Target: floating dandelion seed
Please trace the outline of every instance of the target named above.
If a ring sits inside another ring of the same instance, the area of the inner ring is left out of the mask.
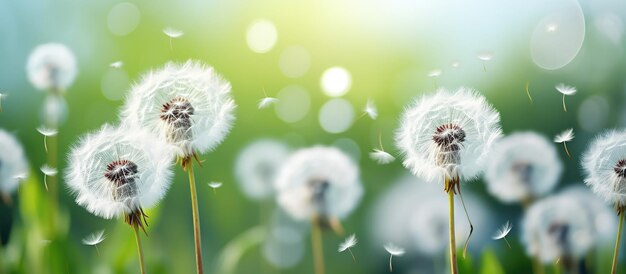
[[[390,242],[384,245],[384,249],[390,254],[389,265],[390,272],[394,271],[393,270],[392,265],[392,260],[393,256],[395,256],[399,257],[405,254],[405,249],[394,244]]]
[[[77,66],[74,54],[67,46],[57,43],[48,43],[37,46],[31,53],[28,59],[26,67],[28,78],[32,85],[40,90],[50,92],[54,94],[61,94],[72,84],[77,74]]]
[[[338,252],[343,252],[347,249],[350,253],[352,257],[354,262],[356,262],[355,256],[354,255],[351,250],[351,248],[355,246],[358,242],[356,237],[355,234],[353,234],[349,236],[339,245]]]
[[[487,62],[493,59],[494,55],[494,53],[490,51],[485,51],[477,54],[477,58],[482,61],[483,61],[483,66],[485,73],[486,71],[486,62]]]
[[[44,136],[44,146],[46,153],[48,152],[47,141],[47,137],[52,137],[57,135],[58,134],[58,130],[54,128],[49,128],[42,125],[43,126],[38,127],[37,130],[38,132]]]
[[[162,30],[165,35],[169,37],[170,41],[170,48],[173,49],[172,46],[172,40],[178,38],[182,37],[184,34],[184,32],[180,30],[171,27],[167,27]]]
[[[221,182],[210,182],[209,181],[208,186],[212,188],[215,194],[217,188],[219,188],[224,184]]]
[[[0,129],[0,195],[8,197],[17,190],[19,186],[27,176],[29,171],[27,159],[22,146],[16,137],[4,130]]]
[[[48,176],[53,177],[51,176],[55,176],[58,174],[58,170],[56,168],[52,167],[47,164],[44,164],[40,169],[41,171],[44,175],[44,183],[46,190],[48,190],[47,179]]]
[[[392,163],[395,159],[396,158],[384,150],[382,143],[382,138],[379,134],[379,142],[380,148],[372,150],[374,152],[370,152],[369,157],[377,163],[382,165]]]
[[[557,186],[563,167],[556,148],[546,137],[533,132],[517,132],[505,137],[496,143],[489,154],[485,174],[488,192],[504,203],[522,203],[526,204],[551,192]]]
[[[571,156],[567,147],[566,143],[574,139],[574,135],[573,130],[572,128],[568,129],[567,129],[560,133],[555,136],[554,141],[556,143],[563,143],[566,153],[570,159],[571,157]]]
[[[118,61],[111,63],[109,66],[112,68],[118,69],[122,67],[125,64],[121,61]]]
[[[258,104],[258,109],[262,109],[266,108],[275,103],[279,101],[278,100],[277,98],[269,97],[265,97],[261,99]]]
[[[504,225],[499,228],[496,233],[492,238],[495,240],[504,239],[507,244],[510,249],[511,247],[506,237],[511,230],[512,228],[512,226],[508,220]]]
[[[372,120],[376,120],[378,116],[378,111],[376,106],[373,100],[369,99],[368,100],[364,109],[363,110],[363,115],[365,115],[369,116]]]
[[[440,69],[435,69],[428,72],[427,76],[434,79],[434,83],[436,89],[437,86],[437,82],[436,78],[437,78],[442,75],[442,70]]]
[[[84,245],[93,246],[95,247],[98,254],[99,254],[99,251],[97,245],[104,241],[106,237],[104,229],[99,231],[95,232],[88,235],[84,238],[83,237],[82,242]]]
[[[562,83],[561,83],[557,85],[556,84],[555,89],[562,94],[562,102],[564,111],[567,112],[567,110],[565,102],[565,98],[566,94],[568,96],[574,95],[577,91],[576,87],[566,85]]]

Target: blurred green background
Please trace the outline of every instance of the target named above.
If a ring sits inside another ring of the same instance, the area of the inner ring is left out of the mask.
[[[199,59],[211,65],[231,82],[237,107],[236,124],[224,143],[211,153],[200,156],[206,162],[197,172],[206,271],[213,274],[222,248],[250,228],[268,223],[269,209],[260,215],[259,203],[246,198],[236,184],[233,172],[235,157],[246,144],[263,137],[285,140],[293,149],[317,144],[338,145],[357,158],[366,193],[356,211],[343,222],[346,231],[356,234],[360,242],[353,250],[358,260],[355,264],[348,254],[335,252],[343,237],[325,233],[326,273],[387,273],[388,256],[381,247],[370,243],[371,211],[377,198],[405,173],[399,159],[389,165],[377,165],[366,156],[378,143],[379,133],[386,150],[397,156],[392,137],[400,113],[413,97],[434,91],[438,86],[453,89],[462,85],[478,89],[501,112],[504,133],[531,129],[550,137],[572,126],[577,136],[568,146],[574,157],[570,160],[562,153],[565,170],[558,188],[581,182],[580,156],[591,138],[606,129],[626,125],[626,71],[624,27],[626,2],[616,0],[579,2],[571,0],[545,1],[329,1],[64,1],[0,1],[0,92],[9,95],[1,100],[0,127],[15,134],[24,146],[32,169],[31,177],[14,196],[13,206],[1,206],[2,231],[8,230],[12,219],[11,243],[4,248],[5,262],[15,273],[137,273],[138,269],[132,231],[119,220],[104,220],[87,213],[61,188],[60,206],[70,227],[63,242],[40,248],[32,237],[45,214],[43,174],[37,169],[47,161],[40,134],[35,130],[40,124],[44,93],[29,85],[24,68],[30,51],[40,43],[57,42],[67,45],[77,56],[79,71],[77,79],[68,90],[69,118],[59,130],[59,171],[66,167],[65,155],[81,135],[99,128],[103,123],[118,123],[117,113],[130,86],[146,72],[171,60]],[[157,208],[149,211],[149,237],[144,241],[148,273],[193,273],[195,268],[188,184],[179,167],[170,192]],[[518,223],[522,212],[519,206],[501,204],[487,194],[481,181],[466,185],[492,206],[494,227],[507,220],[513,221],[512,250],[498,241],[484,243],[484,250],[493,250],[506,273],[528,273],[532,270],[519,239]],[[339,66],[349,72],[350,86],[342,97],[352,105],[329,113],[332,121],[320,119],[320,108],[333,98],[323,91],[320,78],[326,69]],[[313,273],[309,244],[305,237],[303,260],[289,269],[279,269],[266,262],[258,245],[250,248],[237,264],[236,273]],[[278,104],[267,109],[257,109],[257,102],[266,95],[284,97],[294,86],[302,89],[307,96],[296,96],[293,106]],[[429,261],[410,253],[394,260],[397,273],[410,273]],[[109,237],[96,250],[80,243],[85,235],[103,228]],[[578,87],[578,94],[566,98],[568,112],[562,111],[561,96],[553,87],[560,82]],[[376,102],[380,114],[376,121],[360,116],[368,98]],[[265,32],[254,33],[254,23],[267,19],[276,32],[276,42]],[[171,40],[161,31],[168,26],[184,31],[184,36]],[[321,124],[345,121],[340,133],[327,132]],[[481,270],[481,254],[471,254],[473,272]],[[214,193],[205,183],[221,180],[225,185]],[[59,267],[46,270],[49,256],[57,258]],[[492,60],[482,62],[477,56],[486,52],[494,54]],[[125,64],[118,70],[108,65],[117,60]],[[599,257],[608,266],[611,254]],[[433,70],[441,70],[441,76],[429,77]],[[534,102],[529,101],[525,88],[526,84]],[[42,253],[32,253],[32,249],[43,249]],[[273,208],[271,200],[264,208]],[[545,32],[558,32],[554,37]]]

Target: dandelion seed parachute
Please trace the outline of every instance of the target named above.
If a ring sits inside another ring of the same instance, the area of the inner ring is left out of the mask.
[[[562,195],[558,195],[535,202],[527,211],[523,219],[522,226],[522,241],[526,246],[526,251],[529,256],[538,256],[544,264],[555,263],[557,259],[572,259],[576,260],[582,258],[589,250],[593,246],[596,236],[593,225],[593,221],[586,212],[585,205],[581,204],[579,200],[569,196]]]
[[[357,238],[356,238],[355,234],[352,234],[346,238],[339,246],[338,248],[338,252],[343,252],[348,249],[354,247],[358,242]]]
[[[276,189],[278,193],[277,201],[280,206],[293,217],[300,220],[311,220],[316,217],[327,218],[335,217],[341,219],[347,217],[355,208],[359,202],[363,193],[363,189],[359,177],[359,170],[351,158],[336,148],[320,146],[298,150],[291,155],[281,168],[276,177]]]
[[[263,109],[268,107],[273,104],[274,104],[279,101],[278,100],[277,98],[269,97],[265,97],[261,99],[258,104],[258,109]]]
[[[66,171],[65,178],[69,189],[76,197],[76,203],[84,207],[94,215],[108,219],[135,214],[143,208],[153,207],[166,193],[170,185],[172,156],[171,147],[159,141],[147,133],[136,129],[120,128],[104,125],[99,131],[86,135],[72,149],[68,158],[69,166]]]
[[[277,172],[290,155],[290,148],[278,141],[270,139],[260,139],[249,144],[238,154],[235,164],[235,177],[240,188],[247,197],[258,200],[267,198],[273,195],[275,191],[274,183]]]
[[[373,120],[377,119],[378,115],[378,111],[376,106],[373,100],[369,99],[368,100],[364,109],[363,110],[365,114],[366,114]]]
[[[486,156],[494,143],[501,135],[499,113],[480,95],[476,91],[466,88],[461,88],[453,92],[440,88],[435,94],[423,96],[407,109],[402,116],[400,126],[396,133],[396,145],[404,155],[404,166],[411,170],[413,174],[428,181],[444,182],[444,175],[453,178],[457,176],[464,181],[475,178],[482,170]]]
[[[585,180],[585,184],[591,188],[594,193],[609,203],[618,207],[626,206],[626,130],[612,130],[601,135],[593,141],[583,155],[582,164],[586,176]]]
[[[100,231],[95,232],[88,235],[84,238],[82,240],[83,245],[94,246],[100,243],[106,239],[105,231],[104,230],[100,230]]]
[[[550,141],[537,133],[529,132],[521,132],[509,135],[496,143],[489,154],[486,168],[485,177],[489,193],[502,201],[507,203],[528,201],[529,199],[538,198],[549,193],[555,188],[562,172],[562,165],[556,149]]]
[[[28,163],[22,146],[18,140],[11,134],[1,129],[0,130],[0,194],[10,195],[17,190],[19,184],[23,181],[28,173]]]
[[[131,128],[143,128],[164,139],[178,148],[177,153],[180,157],[187,158],[197,153],[203,153],[213,149],[222,142],[233,125],[235,104],[231,96],[231,88],[230,83],[217,74],[213,68],[198,61],[189,60],[183,64],[169,62],[162,68],[145,74],[140,82],[133,86],[122,111],[122,121]]]
[[[37,46],[31,53],[28,59],[26,67],[28,78],[32,85],[38,89],[43,91],[64,92],[73,82],[77,74],[77,66],[74,54],[67,46],[57,43],[48,43]]]
[[[377,163],[382,165],[392,163],[395,159],[396,158],[384,150],[378,149],[374,149],[373,151],[369,153],[370,158],[376,162]]]

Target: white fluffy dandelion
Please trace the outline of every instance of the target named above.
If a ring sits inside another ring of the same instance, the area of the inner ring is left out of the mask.
[[[146,74],[140,82],[132,88],[122,112],[122,121],[132,128],[143,128],[166,140],[178,148],[177,154],[182,158],[188,160],[197,153],[202,153],[214,149],[226,136],[233,124],[235,104],[231,97],[230,90],[230,83],[217,74],[213,68],[196,61],[188,61],[184,64],[168,63],[162,68]]]
[[[530,132],[518,132],[510,135],[497,142],[489,154],[485,175],[488,192],[505,203],[520,202],[526,203],[549,193],[555,188],[562,172],[562,165],[554,145],[546,138],[536,133]]]
[[[419,99],[402,114],[400,127],[396,133],[396,143],[398,147],[404,154],[403,164],[417,176],[423,178],[427,181],[436,181],[443,182],[444,177],[454,178],[459,176],[461,180],[470,180],[476,177],[482,170],[486,156],[494,143],[501,135],[499,114],[486,100],[475,91],[467,88],[461,88],[454,92],[441,89],[435,94],[425,96]]]
[[[568,96],[574,95],[577,91],[576,87],[566,85],[562,83],[559,84],[555,86],[555,88],[558,92],[562,94],[562,98],[563,108],[566,113],[567,111],[567,110],[565,102],[565,98],[566,94]]]
[[[1,129],[0,130],[0,194],[7,197],[17,190],[19,184],[24,181],[28,174],[28,163],[22,146],[18,140],[11,134]]]
[[[105,232],[104,230],[100,230],[100,231],[95,232],[88,235],[84,238],[82,239],[82,243],[85,245],[89,246],[93,246],[95,247],[97,252],[99,253],[97,245],[103,242],[106,238]]]
[[[582,166],[585,172],[585,182],[592,190],[597,195],[609,203],[615,205],[616,208],[620,209],[626,206],[626,130],[612,130],[597,137],[589,146],[583,155]]]
[[[58,130],[54,128],[49,128],[43,125],[39,127],[38,126],[37,131],[44,136],[44,147],[46,152],[48,152],[47,139],[47,137],[52,137],[57,135],[58,134]]]
[[[338,149],[330,147],[317,146],[310,148],[298,150],[287,159],[277,175],[276,184],[279,205],[294,218],[302,220],[317,220],[323,222],[333,218],[343,218],[353,211],[360,200],[363,193],[363,188],[360,181],[358,167],[350,158]]]
[[[262,139],[253,142],[245,147],[239,154],[236,159],[235,166],[235,175],[238,184],[243,193],[248,197],[257,200],[265,199],[272,196],[275,191],[274,184],[276,175],[279,169],[289,156],[290,152],[290,148],[282,142],[269,139]]]
[[[77,66],[74,54],[67,46],[57,43],[48,43],[37,46],[31,53],[28,59],[26,67],[28,78],[32,85],[38,89],[41,90],[59,94],[64,92],[73,82],[77,74]]]
[[[511,247],[506,237],[509,233],[511,231],[512,227],[511,223],[508,221],[503,225],[501,226],[493,236],[492,238],[495,240],[497,240],[504,239],[509,248],[511,248]]]
[[[358,242],[357,238],[356,238],[355,234],[353,234],[349,236],[341,243],[340,244],[338,248],[338,252],[343,252],[347,249],[350,253],[355,263],[356,261],[356,259],[354,255],[351,250],[351,248],[355,246]]]
[[[593,225],[593,221],[586,212],[585,207],[578,199],[562,195],[558,195],[544,199],[534,203],[527,211],[524,217],[522,227],[522,241],[526,246],[526,251],[528,255],[537,257],[545,264],[555,263],[557,260],[566,262],[571,261],[576,261],[584,257],[594,243],[595,237],[595,233]]]
[[[169,187],[172,174],[171,169],[171,148],[150,135],[137,129],[114,128],[106,124],[97,132],[88,134],[73,147],[69,155],[69,166],[66,172],[66,181],[70,190],[76,197],[76,202],[94,215],[108,219],[125,216],[125,221],[132,226],[143,228],[144,216],[143,208],[153,207],[165,194]]]
[[[574,139],[574,135],[573,130],[572,128],[565,130],[558,134],[554,137],[554,142],[557,143],[562,143],[564,146],[567,155],[571,158],[571,155],[567,147],[566,143]]]
[[[378,115],[378,111],[374,101],[370,99],[369,98],[363,110],[364,115],[366,115],[370,117],[373,120],[377,119]]]
[[[53,177],[57,175],[58,174],[58,170],[54,167],[49,166],[48,164],[44,164],[40,169],[41,171],[44,175],[44,183],[46,190],[48,190],[47,177]]]
[[[393,271],[392,264],[392,260],[393,256],[395,256],[399,257],[404,255],[405,253],[405,249],[390,242],[389,242],[384,245],[384,249],[390,254],[389,263],[389,268],[391,273]]]

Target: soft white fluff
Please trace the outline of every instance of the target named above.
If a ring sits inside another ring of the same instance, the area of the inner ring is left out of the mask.
[[[555,187],[562,172],[562,164],[554,146],[548,139],[536,133],[530,132],[522,132],[512,134],[497,142],[489,154],[485,175],[488,190],[493,196],[506,203],[521,202],[530,198],[538,198],[551,192]]]
[[[213,68],[198,61],[190,60],[183,64],[169,62],[162,68],[145,74],[139,84],[133,86],[122,111],[122,121],[132,128],[143,128],[166,140],[178,148],[177,154],[182,157],[188,157],[195,152],[202,153],[212,150],[223,141],[233,125],[235,104],[232,98],[230,83],[217,74]],[[188,112],[189,109],[177,109],[183,101],[193,108],[193,112]],[[188,118],[181,120],[179,110],[184,111]],[[170,121],[163,119],[163,116],[169,117]],[[165,110],[168,103],[170,107]]]
[[[245,195],[253,199],[263,199],[272,196],[275,190],[274,185],[276,174],[278,170],[285,162],[289,156],[291,150],[285,144],[271,139],[262,139],[254,142],[245,147],[238,155],[235,164],[235,175],[239,186]]]
[[[1,129],[0,130],[0,192],[9,195],[13,193],[26,176],[28,172],[28,163],[21,144],[13,135]]]
[[[77,74],[77,66],[74,54],[67,46],[57,43],[48,43],[37,46],[31,53],[28,59],[26,67],[28,78],[32,85],[40,90],[47,91],[64,92],[73,82]]]
[[[302,220],[310,220],[315,216],[324,214],[328,217],[344,218],[355,209],[360,200],[363,193],[363,188],[359,176],[359,170],[351,158],[336,148],[320,146],[302,149],[295,152],[287,160],[278,173],[276,179],[276,187],[278,194],[277,200],[280,206],[294,218]],[[323,181],[328,184],[321,205],[314,201],[312,182]],[[326,212],[318,212],[321,207]]]
[[[596,236],[592,220],[586,212],[585,205],[578,200],[570,196],[562,195],[557,195],[536,202],[529,208],[524,217],[522,227],[522,241],[526,246],[526,251],[529,256],[538,256],[543,263],[548,264],[554,264],[559,258],[569,257],[576,260],[582,258],[589,250],[593,246]]]
[[[620,206],[626,206],[626,178],[623,176],[619,176],[618,171],[623,173],[626,168],[626,130],[612,130],[597,137],[589,146],[585,153],[583,154],[582,165],[586,175],[585,182],[593,191],[597,195],[609,203]]]
[[[173,153],[171,147],[148,134],[137,129],[117,128],[105,125],[99,131],[86,135],[72,149],[69,155],[68,167],[65,173],[65,180],[69,189],[76,197],[76,202],[94,215],[108,219],[128,214],[139,208],[148,208],[154,206],[165,194],[169,188],[172,174],[171,170]],[[123,173],[128,180],[134,179],[134,182],[118,187],[109,179],[105,175],[109,164],[121,160],[127,160],[137,165],[137,174]]]
[[[615,240],[615,236],[618,225],[618,218],[614,208],[609,206],[597,196],[593,194],[591,190],[583,185],[582,183],[579,183],[574,186],[569,187],[562,191],[560,195],[568,195],[578,200],[584,205],[586,212],[590,217],[593,220],[592,223],[595,229],[597,241],[596,244],[600,246],[600,248],[613,245]]]

